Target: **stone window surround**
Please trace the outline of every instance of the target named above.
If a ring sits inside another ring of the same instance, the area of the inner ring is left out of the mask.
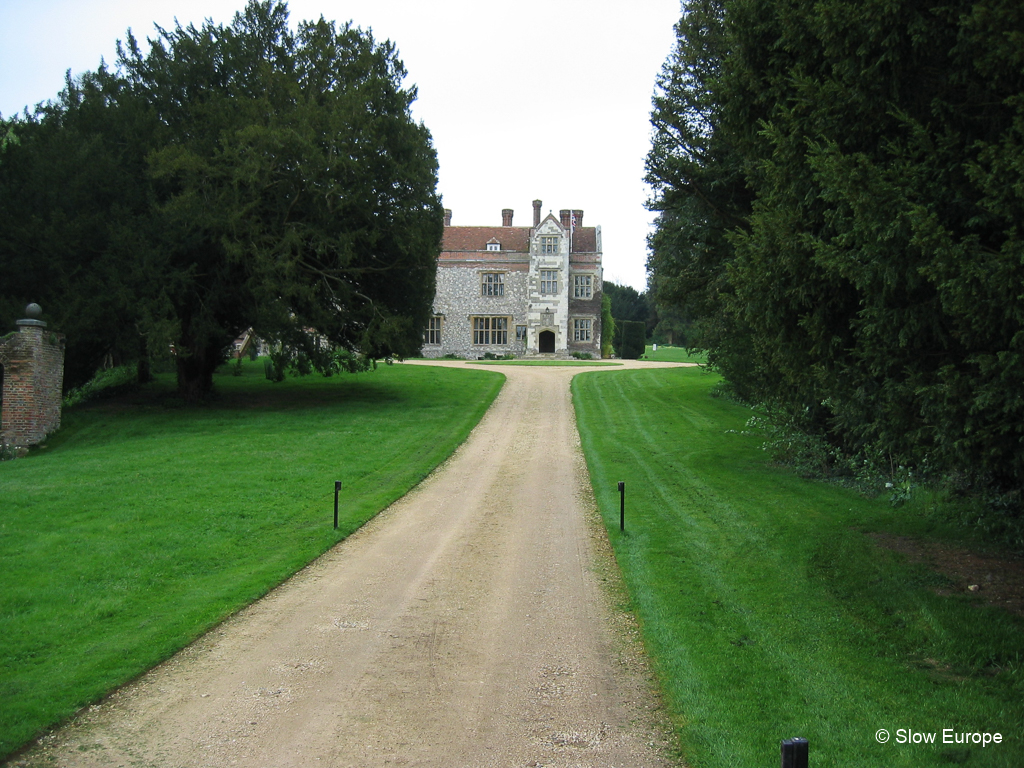
[[[504,272],[481,272],[481,296],[488,297],[504,297]]]
[[[574,298],[581,299],[589,299],[593,298],[593,288],[594,276],[589,274],[577,274],[573,276],[573,288]]]
[[[539,293],[542,295],[558,295],[559,275],[560,270],[556,269],[541,269],[539,272]]]
[[[434,315],[428,319],[427,327],[424,333],[424,344],[429,345],[441,345],[442,341],[443,321],[443,315]]]
[[[511,320],[509,316],[475,315],[470,317],[473,337],[472,342],[474,346],[504,346],[508,344],[508,326]]]
[[[593,318],[580,317],[578,318],[573,318],[573,342],[593,342]]]

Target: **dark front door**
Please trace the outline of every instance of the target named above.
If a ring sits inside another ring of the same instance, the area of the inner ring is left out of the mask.
[[[539,353],[555,353],[555,334],[551,331],[542,331],[539,335]]]

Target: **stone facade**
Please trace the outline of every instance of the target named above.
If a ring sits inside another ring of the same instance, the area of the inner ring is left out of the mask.
[[[37,319],[40,312],[38,305],[30,305],[26,310],[29,318],[16,321],[20,331],[0,339],[0,372],[2,380],[2,408],[0,412],[0,444],[17,449],[22,449],[39,443],[60,426],[64,361],[64,336],[46,331],[46,323]]]
[[[583,211],[563,209],[558,219],[550,214],[541,221],[539,199],[534,204],[533,227],[513,227],[513,210],[502,210],[502,227],[451,226],[451,212],[446,210],[443,249],[439,257],[433,317],[424,335],[423,355],[427,357],[441,357],[449,354],[474,360],[489,354],[498,355],[569,357],[573,353],[586,353],[600,358],[602,260],[600,227],[582,227]]]

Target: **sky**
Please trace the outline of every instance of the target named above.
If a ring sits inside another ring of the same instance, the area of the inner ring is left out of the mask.
[[[293,0],[288,3],[292,25],[320,17],[373,30],[374,38],[394,42],[409,74],[405,84],[419,89],[412,113],[431,130],[439,162],[439,191],[455,225],[500,225],[502,208],[514,209],[513,225],[532,226],[532,200],[543,200],[542,214],[568,208],[584,210],[584,226],[602,226],[605,280],[646,289],[646,239],[653,217],[644,207],[649,191],[643,181],[645,157],[650,145],[650,110],[655,81],[674,41],[673,25],[680,16],[680,0],[518,0],[514,3],[471,0]],[[209,20],[227,25],[246,0],[0,0],[0,114],[9,119],[27,107],[57,97],[69,69],[73,76],[116,61],[116,42],[130,29],[141,42],[155,35],[154,23],[166,28]]]

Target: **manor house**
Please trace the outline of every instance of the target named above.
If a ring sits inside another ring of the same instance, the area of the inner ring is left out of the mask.
[[[587,353],[600,358],[602,267],[601,227],[583,227],[583,210],[561,210],[559,219],[550,214],[541,220],[541,200],[534,200],[532,227],[512,226],[513,209],[502,210],[502,226],[451,226],[451,210],[446,210],[442,251],[438,260],[436,292],[432,316],[424,335],[423,356],[433,358],[451,354],[471,359],[483,358],[486,354],[567,357],[574,353]]]

